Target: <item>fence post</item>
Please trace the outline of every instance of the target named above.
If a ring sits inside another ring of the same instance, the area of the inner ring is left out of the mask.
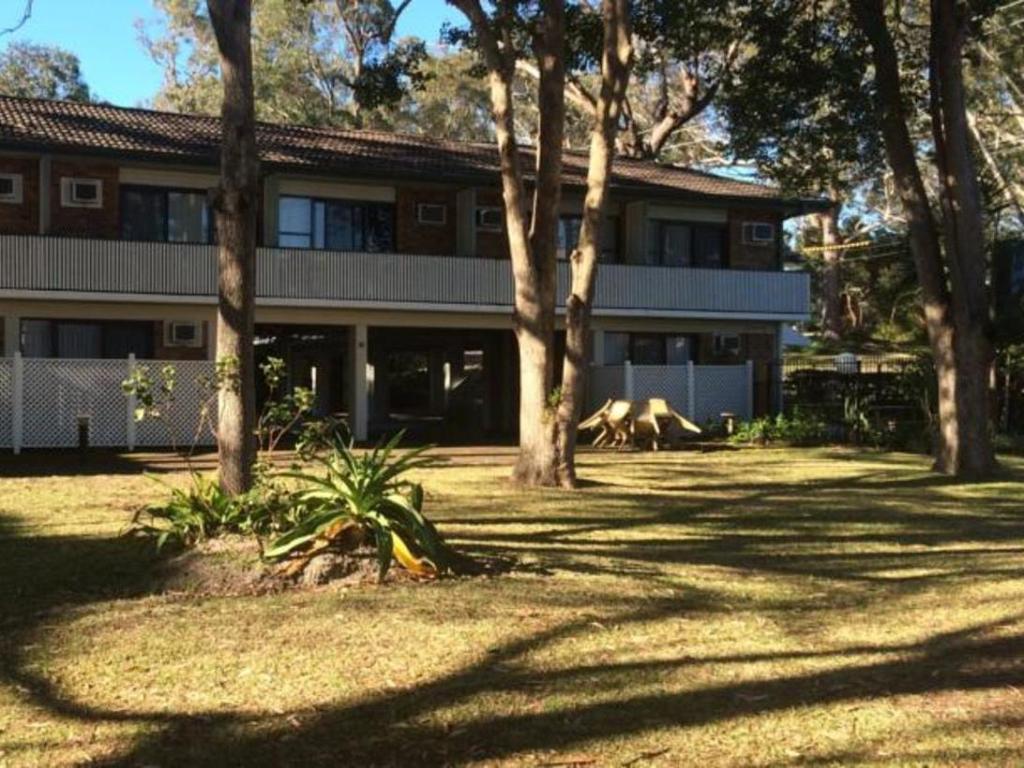
[[[753,419],[754,409],[754,364],[752,360],[748,359],[745,364],[746,368],[747,396],[747,408],[746,419],[749,420]]]
[[[690,420],[696,420],[696,388],[695,367],[692,360],[688,360],[687,363],[687,415]]]
[[[23,390],[23,360],[20,351],[15,351],[13,356],[12,375],[12,394],[11,398],[12,414],[12,447],[14,455],[20,454],[23,441],[23,409],[24,405]]]
[[[136,446],[136,433],[137,425],[134,414],[136,406],[136,397],[133,392],[126,395],[126,442],[128,451],[133,451]],[[135,372],[136,364],[135,353],[129,353],[127,361],[127,378],[131,378]]]
[[[629,400],[633,400],[634,380],[632,362],[626,359],[623,366],[624,385],[624,399]]]

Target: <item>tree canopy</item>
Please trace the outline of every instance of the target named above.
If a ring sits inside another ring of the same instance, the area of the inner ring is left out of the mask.
[[[39,45],[21,41],[11,41],[0,55],[0,93],[10,96],[78,101],[91,101],[90,90],[83,77],[78,57],[72,52],[56,46]]]

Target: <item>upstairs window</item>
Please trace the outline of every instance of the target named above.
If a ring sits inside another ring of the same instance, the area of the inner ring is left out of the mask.
[[[121,189],[120,211],[122,239],[149,241],[195,243],[210,243],[214,241],[211,216],[205,191],[161,188],[152,186],[135,186],[123,185]]]
[[[581,215],[563,215],[559,217],[558,230],[557,255],[559,259],[567,259],[578,244],[583,220]],[[606,217],[603,222],[601,236],[601,252],[598,259],[603,262],[613,262],[617,260],[618,246],[617,238],[618,232],[617,219],[610,217]]]
[[[321,249],[347,251],[386,252],[394,250],[394,206],[386,203],[315,199],[306,197],[284,196],[279,199],[278,241],[279,247]]]
[[[661,220],[650,220],[648,224],[648,238],[645,264],[654,265],[711,268],[722,268],[726,266],[727,229],[723,226],[707,224],[694,224]]]
[[[676,334],[606,332],[604,344],[605,365],[621,365],[628,360],[635,365],[684,365],[693,359],[694,345],[693,336]]]
[[[103,188],[102,179],[62,177],[61,182],[61,203],[63,207],[99,208],[103,207]]]
[[[0,203],[19,204],[23,201],[23,178],[21,174],[5,173],[0,174]]]

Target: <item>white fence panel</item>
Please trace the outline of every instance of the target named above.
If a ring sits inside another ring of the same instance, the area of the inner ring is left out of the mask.
[[[120,386],[127,373],[126,360],[25,358],[23,362],[24,368],[23,401],[23,448],[72,447],[78,444],[79,419],[86,416],[89,421],[89,445],[101,447],[117,447],[127,445],[126,399]]]
[[[638,400],[653,398],[664,398],[677,410],[683,413],[688,412],[688,366],[634,365],[633,370],[633,399]]]
[[[169,364],[175,368],[174,402],[165,411],[165,418],[146,420],[136,425],[136,447],[175,447],[182,449],[189,447],[195,439],[201,410],[210,398],[210,389],[202,383],[213,379],[216,365],[211,361],[172,361],[138,360],[135,368],[147,368],[156,389],[163,384],[162,369]],[[199,445],[212,445],[215,441],[208,424],[204,424],[195,443]],[[217,408],[215,396],[209,403],[209,416],[215,420]]]
[[[176,370],[175,400],[164,421],[134,422],[129,401],[122,389],[122,382],[128,377],[133,363],[128,359],[0,358],[0,448],[67,448],[78,446],[80,420],[88,420],[88,441],[90,446],[112,448],[143,446],[151,447],[176,445],[184,449],[192,443],[201,406],[208,395],[198,384],[202,378],[212,378],[214,371],[213,361],[139,361],[135,367],[147,366],[157,388],[162,382],[162,367],[172,364]],[[209,445],[215,441],[208,427],[200,436],[198,444]],[[21,372],[20,399],[15,382],[19,363]]]
[[[13,414],[13,360],[0,358],[0,448],[12,448]]]
[[[742,419],[751,419],[752,413],[751,368],[747,365],[703,365],[694,367],[695,389],[695,408],[694,419],[699,425],[710,419],[717,420],[722,412],[732,412]]]

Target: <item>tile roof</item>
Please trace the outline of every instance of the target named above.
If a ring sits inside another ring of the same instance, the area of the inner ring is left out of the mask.
[[[216,163],[220,140],[219,118],[97,104],[29,99],[0,96],[0,148],[99,153],[149,159]],[[257,123],[257,141],[263,163],[278,167],[377,176],[382,173],[409,178],[458,181],[481,180],[494,183],[498,172],[497,154],[492,144],[448,141],[409,134]],[[791,214],[817,209],[822,202],[814,199],[785,199],[775,187],[746,182],[679,167],[621,158],[615,160],[612,189],[694,200],[718,198],[783,207]],[[583,153],[567,152],[564,157],[564,180],[567,185],[582,186],[585,182],[587,159]],[[524,148],[523,161],[527,175],[532,170],[533,154]]]

